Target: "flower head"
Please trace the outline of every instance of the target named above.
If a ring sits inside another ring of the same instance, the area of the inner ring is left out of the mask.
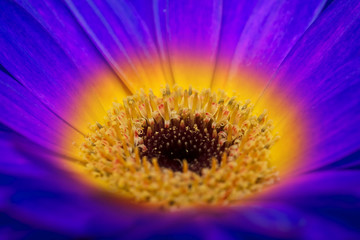
[[[278,180],[277,170],[271,166],[269,152],[271,147],[278,139],[271,134],[272,124],[266,120],[266,112],[257,117],[251,115],[251,109],[248,102],[242,104],[220,92],[218,97],[209,90],[205,90],[200,93],[194,89],[182,90],[176,86],[172,93],[168,85],[163,91],[163,98],[158,98],[151,91],[148,96],[143,92],[125,99],[123,105],[115,103],[113,109],[109,112],[104,125],[98,123],[90,127],[91,131],[85,142],[81,147],[85,166],[93,176],[105,182],[109,187],[123,196],[139,202],[145,202],[159,205],[163,208],[177,208],[202,204],[225,205],[236,202],[252,192],[258,192],[265,186],[273,184]]]
[[[48,1],[44,2],[0,1],[0,49],[1,151],[0,181],[5,186],[0,192],[1,219],[6,227],[2,232],[9,238],[34,237],[107,237],[138,239],[181,236],[199,238],[267,237],[278,238],[322,238],[357,239],[359,226],[355,218],[359,212],[358,164],[360,107],[359,94],[360,3],[354,1],[260,1],[151,1]]]

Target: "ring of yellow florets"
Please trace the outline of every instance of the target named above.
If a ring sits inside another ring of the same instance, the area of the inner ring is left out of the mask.
[[[162,97],[157,97],[151,92],[147,95],[143,91],[125,99],[122,104],[115,102],[112,109],[108,114],[103,125],[98,123],[90,127],[91,131],[80,148],[88,170],[94,177],[101,180],[107,184],[111,190],[137,202],[155,204],[165,208],[178,208],[187,206],[216,204],[224,205],[236,202],[240,199],[278,181],[278,172],[270,164],[270,149],[279,137],[273,137],[271,133],[272,128],[271,122],[267,120],[266,112],[257,117],[252,115],[252,107],[248,100],[244,103],[237,101],[235,97],[230,98],[223,91],[216,94],[208,90],[201,91],[183,90],[179,87],[174,87],[173,92],[167,87],[163,91]],[[181,160],[179,156],[187,156]]]

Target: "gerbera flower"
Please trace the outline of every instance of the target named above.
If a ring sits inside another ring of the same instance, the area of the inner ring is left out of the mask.
[[[352,1],[199,1],[195,2],[139,1],[124,2],[108,1],[49,1],[41,3],[34,1],[0,1],[0,30],[1,152],[0,237],[12,239],[25,238],[110,237],[124,239],[192,238],[197,239],[279,238],[334,239],[358,239],[360,226],[358,221],[360,190],[358,185],[360,104],[359,97],[360,2]]]

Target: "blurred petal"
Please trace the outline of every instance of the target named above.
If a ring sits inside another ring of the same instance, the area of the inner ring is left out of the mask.
[[[359,234],[358,230],[360,226],[357,217],[360,212],[360,191],[357,185],[354,183],[359,181],[359,171],[333,171],[331,172],[316,173],[297,177],[281,186],[276,187],[257,200],[253,198],[249,204],[242,207],[233,208],[225,213],[215,216],[210,222],[214,221],[214,228],[218,228],[226,233],[239,238],[247,236],[256,238],[265,237],[294,239],[355,239]]]
[[[0,213],[0,236],[4,239],[45,239],[60,240],[64,239],[65,240],[69,238],[61,234],[51,232],[32,228],[32,227],[19,221],[12,218],[3,213]]]
[[[328,219],[310,211],[308,212],[285,203],[277,204],[278,203],[266,204],[250,207],[236,211],[236,210],[227,216],[223,217],[213,218],[213,222],[205,229],[211,229],[216,232],[220,236],[226,236],[230,239],[290,239],[357,239],[360,234],[352,227],[342,225],[333,221],[333,219]],[[342,220],[346,218],[344,215]]]
[[[43,172],[39,168],[35,168],[33,164],[28,159],[23,157],[16,146],[16,140],[22,137],[10,130],[5,132],[3,131],[0,132],[0,149],[9,149],[4,151],[0,166],[1,173],[16,175],[20,174],[23,175],[39,175]],[[30,141],[22,140],[28,142]]]
[[[298,170],[312,169],[332,163],[359,149],[360,130],[358,132],[358,124],[360,120],[360,85],[359,81],[360,75],[360,51],[360,3],[351,1],[337,1],[332,3],[314,23],[292,51],[278,71],[276,76],[262,96],[258,104],[259,107],[264,106],[270,101],[281,110],[288,102],[296,100],[295,108],[300,109],[301,117],[297,121],[306,123],[307,128],[297,136],[306,140],[306,146],[299,156],[302,160],[305,168],[299,168]],[[274,94],[278,94],[279,99],[271,99]],[[287,128],[289,132],[294,130],[293,125]],[[285,121],[287,117],[285,112],[281,118]],[[282,89],[276,93],[274,89]]]
[[[153,213],[151,218],[146,211],[133,208],[132,206],[107,199],[98,192],[82,184],[70,174],[62,171],[49,164],[49,158],[54,157],[46,153],[42,147],[33,144],[22,137],[18,136],[14,138],[7,136],[7,140],[0,138],[0,151],[3,157],[0,166],[0,211],[15,221],[29,226],[29,230],[36,229],[47,231],[55,232],[74,237],[105,236],[121,236],[131,229],[136,226],[137,221],[149,224],[156,219]],[[6,222],[0,229],[6,226],[10,228],[10,223]]]
[[[330,172],[318,173],[300,176],[273,189],[266,194],[251,198],[249,202],[241,202],[239,206],[228,207],[213,209],[196,209],[183,212],[178,215],[168,215],[163,223],[152,226],[144,226],[138,231],[129,232],[126,236],[130,239],[172,239],[178,237],[194,239],[261,239],[265,238],[284,239],[357,239],[359,226],[357,218],[360,212],[360,192],[358,187],[355,183],[359,181],[359,173],[355,171],[334,171]]]
[[[354,152],[331,163],[322,167],[322,168],[317,169],[314,171],[319,170],[340,169],[359,169],[360,165],[360,162],[357,160],[360,159],[360,150],[358,150]]]

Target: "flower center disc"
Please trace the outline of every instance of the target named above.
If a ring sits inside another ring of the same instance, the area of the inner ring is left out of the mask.
[[[139,136],[143,139],[144,145],[143,149],[140,153],[141,156],[145,156],[149,159],[156,158],[160,166],[170,169],[173,171],[183,171],[184,166],[183,161],[187,161],[189,170],[201,175],[202,169],[209,168],[211,167],[211,161],[213,157],[219,162],[223,153],[229,149],[228,146],[233,145],[233,140],[228,142],[220,141],[218,134],[224,132],[224,125],[215,126],[211,122],[207,122],[199,115],[195,115],[192,120],[190,114],[185,114],[178,119],[173,119],[168,127],[163,126],[163,121],[153,126],[155,133],[152,134],[151,126],[147,123],[144,128],[144,129],[148,130]]]
[[[258,191],[278,181],[278,173],[270,163],[270,148],[277,141],[278,137],[273,137],[271,132],[272,128],[271,121],[267,121],[267,116],[266,112],[258,116],[252,115],[252,107],[249,101],[244,102],[237,101],[235,97],[230,98],[221,90],[217,95],[209,90],[198,91],[184,90],[175,86],[172,91],[168,86],[163,91],[162,97],[155,96],[151,91],[146,95],[143,91],[125,99],[122,104],[115,102],[112,109],[108,113],[103,124],[98,123],[90,127],[90,132],[81,147],[81,152],[88,172],[94,177],[105,183],[113,191],[125,197],[137,202],[154,204],[166,209],[176,209],[188,206],[217,204],[225,205],[237,202],[245,196]]]

